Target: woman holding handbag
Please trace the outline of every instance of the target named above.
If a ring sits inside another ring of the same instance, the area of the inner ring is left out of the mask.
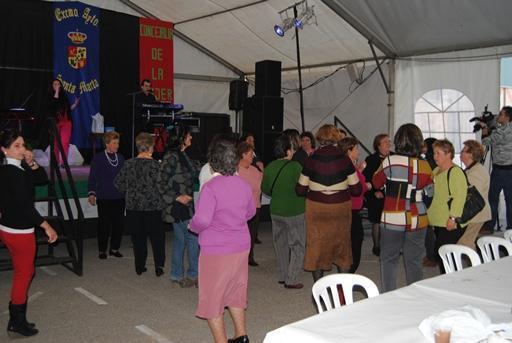
[[[428,218],[430,225],[434,227],[436,238],[436,252],[442,245],[449,244],[456,244],[463,234],[463,229],[458,227],[457,221],[462,215],[467,195],[467,185],[466,178],[462,169],[453,163],[453,159],[455,154],[453,144],[449,141],[444,139],[435,141],[433,145],[434,151],[434,158],[438,167],[434,169],[433,173],[434,177],[434,195],[431,206],[428,209]],[[441,273],[445,273],[444,267],[439,256],[438,261]]]
[[[484,156],[485,152],[483,145],[475,140],[468,140],[463,143],[464,146],[461,153],[461,160],[464,164],[466,168],[465,171],[469,184],[474,186],[478,191],[484,200],[485,204],[484,208],[474,217],[469,221],[462,237],[459,239],[457,244],[464,245],[476,250],[475,242],[479,232],[485,222],[491,220],[491,212],[488,197],[490,178],[488,171],[480,162]]]
[[[274,152],[276,159],[265,168],[261,188],[263,193],[271,197],[270,208],[272,223],[273,242],[277,260],[278,283],[289,289],[301,289],[304,285],[298,282],[297,278],[303,266],[306,235],[304,216],[304,199],[296,195],[295,186],[301,173],[302,168],[299,162],[291,160],[294,152],[290,138],[284,135],[275,139]]]
[[[168,143],[168,150],[164,156],[158,178],[158,186],[165,205],[162,217],[164,222],[173,224],[174,234],[171,262],[171,273],[170,277],[172,282],[184,288],[197,286],[199,249],[197,236],[188,230],[188,224],[194,213],[194,203],[193,199],[194,183],[198,176],[198,170],[188,156],[185,151],[192,143],[192,136],[188,127],[182,126],[174,126],[170,133],[170,139]],[[188,269],[185,274],[183,258],[185,251],[187,247],[188,261]]]

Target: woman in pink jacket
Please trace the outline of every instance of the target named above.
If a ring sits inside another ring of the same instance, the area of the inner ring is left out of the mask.
[[[199,259],[199,299],[196,316],[207,319],[211,331],[215,342],[245,343],[250,342],[246,333],[245,316],[245,310],[247,306],[248,260],[251,243],[247,222],[256,212],[251,186],[239,176],[235,175],[239,161],[236,147],[232,142],[221,139],[214,143],[209,155],[209,163],[214,172],[220,174],[206,183],[202,188],[199,199],[195,207],[196,211],[190,223],[190,229],[199,235],[200,254]],[[232,319],[236,338],[227,340],[224,323],[224,310],[227,306]]]

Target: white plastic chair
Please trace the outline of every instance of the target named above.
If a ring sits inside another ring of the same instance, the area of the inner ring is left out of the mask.
[[[500,258],[499,248],[504,247],[507,251],[509,256],[512,256],[512,243],[508,241],[504,238],[491,236],[483,236],[477,240],[477,244],[481,252],[484,263],[487,263],[496,260]]]
[[[364,288],[369,298],[374,297],[379,295],[379,290],[373,281],[366,277],[358,274],[339,273],[328,275],[316,281],[312,288],[313,295],[319,313],[325,312],[322,306],[322,299],[327,311],[341,307],[338,290],[338,285],[341,285],[344,294],[345,304],[347,305],[353,303],[353,290],[354,286],[360,286]],[[332,296],[332,300],[329,294],[329,288]]]
[[[504,238],[508,241],[512,243],[512,229],[508,229],[510,230],[505,230],[504,234]]]
[[[480,265],[481,261],[479,256],[476,251],[466,246],[454,244],[445,244],[438,249],[438,253],[442,260],[444,268],[447,274],[455,272],[463,269],[462,260],[462,255],[466,255],[469,259],[472,266]]]

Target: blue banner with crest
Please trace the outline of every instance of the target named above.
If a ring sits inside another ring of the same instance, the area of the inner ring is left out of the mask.
[[[54,77],[61,81],[69,101],[72,105],[79,97],[78,106],[71,112],[73,123],[71,142],[80,148],[89,147],[92,121],[92,116],[100,112],[100,80],[99,49],[100,9],[77,2],[55,2],[54,7]]]

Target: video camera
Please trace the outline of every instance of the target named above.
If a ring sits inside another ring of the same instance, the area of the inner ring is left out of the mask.
[[[474,117],[469,120],[470,122],[479,121],[474,125],[473,129],[473,133],[477,132],[482,129],[481,123],[485,123],[488,128],[490,132],[496,128],[496,119],[497,115],[493,114],[491,111],[488,111],[488,105],[486,105],[482,114],[480,117]]]

